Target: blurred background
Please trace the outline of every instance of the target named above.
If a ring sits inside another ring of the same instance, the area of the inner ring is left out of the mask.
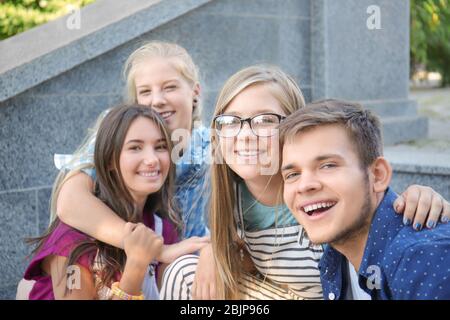
[[[437,148],[450,149],[450,30],[450,5],[448,0],[411,0],[410,60],[411,66],[411,96],[419,102],[420,112],[429,118],[430,122],[429,139],[415,142],[419,145],[431,144]]]
[[[68,14],[75,8],[80,8],[96,1],[94,0],[0,0],[0,40],[10,37],[34,27]]]

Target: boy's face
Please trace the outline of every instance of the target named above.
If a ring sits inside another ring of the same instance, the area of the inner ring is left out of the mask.
[[[333,124],[316,127],[299,134],[290,142],[285,143],[283,148],[282,171],[284,183],[284,199],[287,205],[297,220],[305,229],[311,241],[316,244],[342,241],[350,237],[370,222],[370,214],[373,210],[375,199],[370,183],[368,174],[361,169],[359,159],[353,144],[343,126]]]

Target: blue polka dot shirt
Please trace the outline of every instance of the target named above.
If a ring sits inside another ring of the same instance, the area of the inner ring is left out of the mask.
[[[427,229],[417,232],[413,228],[402,223],[402,216],[394,213],[393,204],[397,196],[392,190],[388,189],[373,218],[363,256],[358,274],[359,286],[374,299],[391,300],[431,300],[450,299],[450,224],[439,224],[435,229]],[[347,260],[344,256],[330,246],[328,246],[324,253],[319,266],[325,299],[345,299],[349,284],[346,277]]]

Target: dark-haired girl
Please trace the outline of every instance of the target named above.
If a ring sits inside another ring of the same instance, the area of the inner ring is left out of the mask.
[[[170,137],[163,120],[156,112],[147,107],[136,105],[115,107],[104,118],[99,129],[95,145],[94,162],[97,171],[94,194],[122,219],[127,222],[124,228],[123,249],[119,249],[103,242],[96,240],[56,219],[43,236],[34,240],[37,244],[35,255],[25,273],[25,279],[35,281],[28,299],[118,299],[127,300],[158,299],[157,277],[162,275],[162,265],[157,261],[167,261],[169,256],[174,258],[187,253],[197,251],[207,243],[207,239],[194,237],[176,244],[181,226],[179,215],[173,203],[174,166],[170,159],[172,147]]]

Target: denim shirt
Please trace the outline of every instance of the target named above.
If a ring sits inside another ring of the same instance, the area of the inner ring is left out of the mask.
[[[209,230],[207,227],[207,214],[211,188],[210,184],[208,159],[210,147],[210,141],[209,130],[204,127],[194,128],[191,136],[190,145],[176,165],[175,198],[182,216],[184,227],[183,234],[183,238],[189,238],[193,236],[202,236],[209,235]],[[85,151],[80,153],[76,159],[73,155],[55,154],[54,157],[55,166],[59,169],[70,170],[74,169],[84,164],[93,164],[96,133],[95,131],[89,139],[85,147]],[[81,169],[95,180],[96,176],[95,168],[94,167]]]
[[[189,147],[183,155],[181,159],[176,164],[176,177],[175,198],[176,198],[181,210],[185,227],[183,235],[185,239],[194,236],[202,236],[209,235],[209,230],[207,227],[207,220],[209,209],[209,201],[211,192],[211,188],[209,174],[210,172],[207,160],[210,153],[210,137],[208,128],[202,127],[193,130]]]
[[[388,189],[373,218],[359,271],[359,286],[370,295],[373,300],[409,300],[428,299],[426,300],[450,299],[450,224],[441,224],[433,229],[428,229],[418,232],[402,223],[402,217],[394,212],[393,204],[397,196],[394,192]],[[324,294],[324,298],[329,300],[344,299],[349,285],[346,274],[346,267],[347,259],[329,245],[324,253],[319,266]]]

